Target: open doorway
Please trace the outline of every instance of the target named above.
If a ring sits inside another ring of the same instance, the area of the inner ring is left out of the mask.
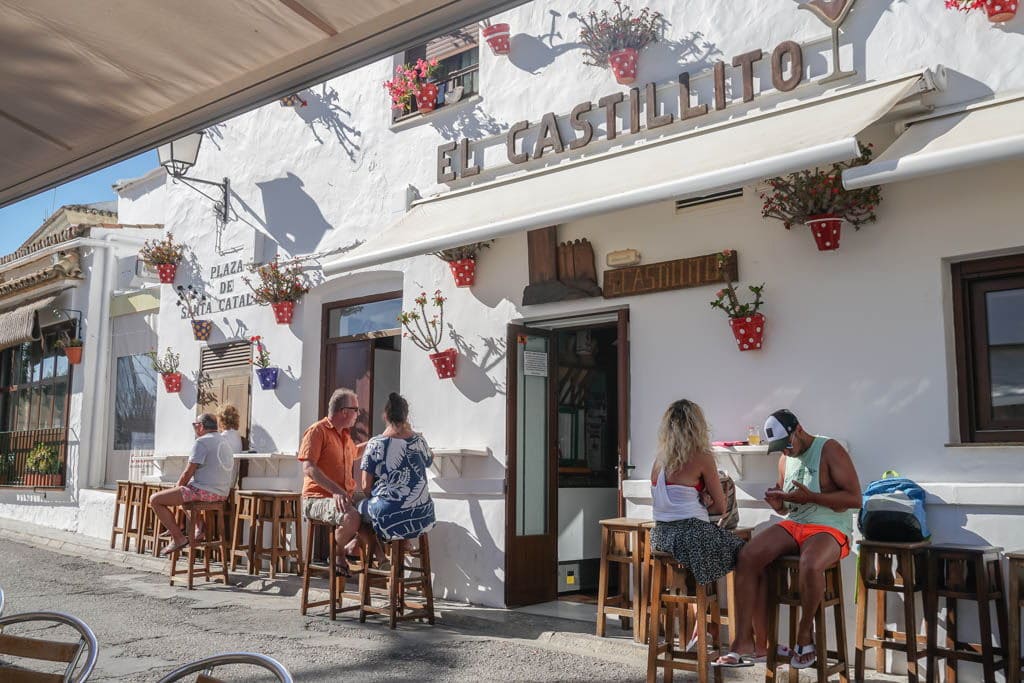
[[[600,520],[623,515],[621,483],[628,469],[628,311],[524,325],[509,325],[509,373],[508,420],[509,446],[507,516],[506,605],[519,606],[561,599],[596,603],[600,549]]]

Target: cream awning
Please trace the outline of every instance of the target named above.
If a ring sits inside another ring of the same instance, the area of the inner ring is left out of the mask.
[[[751,183],[787,172],[853,158],[860,153],[856,136],[904,99],[927,88],[927,80],[922,72],[885,82],[838,89],[809,100],[685,132],[632,147],[565,163],[505,180],[494,181],[416,202],[411,210],[388,229],[324,266],[326,276],[619,209]]]
[[[0,350],[39,338],[38,312],[53,303],[55,296],[49,296],[23,305],[15,309],[0,313]]]
[[[903,134],[872,163],[843,172],[843,183],[848,190],[964,169],[979,165],[1024,157],[1024,94],[1013,97],[988,101],[911,123]]]
[[[519,4],[523,0],[175,0],[0,0],[0,141],[0,206],[285,95]]]

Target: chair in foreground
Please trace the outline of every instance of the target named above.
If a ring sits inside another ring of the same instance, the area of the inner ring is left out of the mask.
[[[4,610],[5,600],[4,592],[3,591],[1,587],[0,589],[0,616],[2,616]]]
[[[196,683],[219,683],[221,679],[215,678],[212,673],[215,667],[240,664],[261,667],[273,673],[281,683],[292,683],[293,679],[288,671],[277,661],[270,657],[255,653],[227,653],[213,656],[181,666],[160,679],[159,683],[170,683],[174,681],[180,681],[193,674],[200,674],[195,678]]]
[[[53,612],[29,612],[0,618],[0,654],[4,657],[67,664],[63,673],[49,673],[32,670],[7,662],[0,664],[0,679],[8,683],[79,683],[87,680],[93,671],[97,660],[98,644],[92,631],[85,623],[70,615]],[[74,628],[80,637],[77,641],[67,642],[12,635],[7,627],[21,623],[39,626],[57,624]]]

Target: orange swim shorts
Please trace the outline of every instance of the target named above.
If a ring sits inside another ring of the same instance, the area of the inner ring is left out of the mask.
[[[845,558],[850,552],[849,542],[845,534],[839,530],[826,525],[799,523],[789,520],[783,520],[777,524],[791,535],[796,542],[798,547],[802,547],[805,542],[813,536],[823,533],[831,535],[839,544],[841,550],[840,559]]]

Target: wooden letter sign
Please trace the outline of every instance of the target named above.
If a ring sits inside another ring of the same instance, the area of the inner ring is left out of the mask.
[[[723,283],[726,279],[719,270],[717,262],[717,253],[700,256],[631,267],[605,270],[603,281],[603,294],[605,298],[611,298]],[[737,251],[733,251],[732,255],[727,263],[725,276],[732,281],[738,281]]]

